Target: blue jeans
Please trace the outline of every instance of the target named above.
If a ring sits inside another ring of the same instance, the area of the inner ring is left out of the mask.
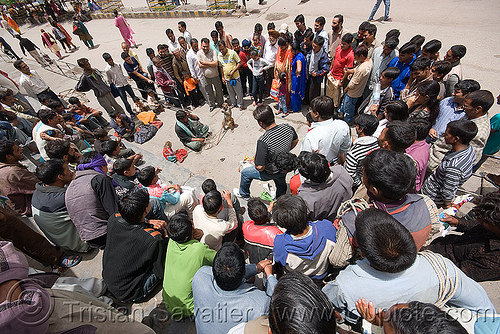
[[[383,0],[384,1],[385,9],[384,20],[388,20],[389,18],[390,0]],[[373,19],[376,12],[381,4],[382,0],[378,0],[377,0],[370,15],[369,20],[371,20]]]
[[[285,115],[288,112],[286,104],[286,95],[279,95],[279,108]]]
[[[351,97],[347,94],[345,94],[340,108],[339,111],[340,113],[345,115],[345,120],[349,125],[352,121],[354,116],[355,110],[355,106],[358,99],[359,98],[353,98]]]
[[[263,99],[264,85],[264,75],[259,75],[261,76],[253,76],[252,94],[256,103],[262,103]]]
[[[130,115],[134,115],[136,113],[133,113],[130,105],[127,99],[127,92],[132,99],[135,98],[135,95],[131,86],[129,85],[125,85],[127,86],[120,87],[116,87],[123,103],[124,104],[127,111]]]
[[[251,183],[254,179],[258,179],[263,181],[267,181],[274,180],[276,188],[276,198],[286,193],[287,187],[285,177],[286,177],[286,173],[269,174],[264,171],[260,172],[254,166],[243,169],[241,172],[241,176],[239,192],[241,196],[246,198],[250,196],[250,187]]]

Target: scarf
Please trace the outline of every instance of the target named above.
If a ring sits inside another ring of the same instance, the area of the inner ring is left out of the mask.
[[[319,62],[321,58],[324,51],[322,47],[318,53],[315,53],[313,52],[310,58],[309,71],[309,73],[317,72],[319,68]]]
[[[177,125],[183,129],[189,136],[195,138],[197,137],[187,126],[178,120],[177,121]],[[192,126],[194,127],[191,120],[188,119],[188,123]]]
[[[94,158],[92,158],[91,162],[86,164],[80,164],[77,166],[77,170],[80,171],[92,169],[102,174],[106,174],[103,171],[101,167],[107,166],[107,163],[104,158],[101,154],[97,154]]]

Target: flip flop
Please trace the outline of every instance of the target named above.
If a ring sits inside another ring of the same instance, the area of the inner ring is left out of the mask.
[[[75,266],[81,262],[82,258],[80,255],[66,255],[62,260],[59,265],[61,267],[66,268],[70,268]]]
[[[480,174],[482,178],[489,182],[490,183],[497,188],[500,188],[500,185],[495,182],[494,179],[494,175],[489,173],[481,172]]]

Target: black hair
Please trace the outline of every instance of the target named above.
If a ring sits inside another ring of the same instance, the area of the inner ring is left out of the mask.
[[[294,196],[290,194],[286,194],[281,196],[280,196],[274,204],[272,211],[272,217],[278,226],[286,229],[290,234],[295,235],[302,233],[308,227],[307,214],[308,209],[304,200],[299,196]]]
[[[132,159],[128,159],[120,158],[121,159],[117,159],[113,164],[113,172],[119,175],[121,175],[123,176],[125,171],[127,171],[133,165],[133,161]]]
[[[75,105],[79,103],[81,101],[76,97],[73,96],[69,98],[68,101],[70,104]]]
[[[165,32],[166,35],[171,34],[173,34],[174,33],[172,29],[171,28],[167,28]]]
[[[400,72],[399,68],[395,67],[390,67],[386,69],[382,72],[384,75],[384,76],[393,80],[397,78],[400,74]]]
[[[460,81],[455,85],[454,89],[457,90],[461,90],[463,94],[471,93],[471,92],[480,90],[481,88],[480,84],[476,80],[470,79],[464,79]]]
[[[422,47],[422,50],[426,52],[426,53],[433,54],[438,53],[442,46],[442,42],[436,39],[433,39],[429,41]]]
[[[51,109],[49,110],[44,108],[39,110],[37,115],[41,122],[45,124],[47,124],[49,123],[47,122],[55,117],[57,117],[57,113],[53,110]]]
[[[63,106],[62,102],[59,100],[52,100],[47,104],[47,108],[48,107],[52,109],[54,109],[58,107]]]
[[[219,38],[219,34],[216,30],[212,30],[210,33],[211,38],[215,37]]]
[[[374,24],[370,23],[365,27],[364,31],[369,33],[369,34],[374,36],[375,38],[377,31],[377,26]]]
[[[347,33],[343,36],[342,37],[342,42],[351,44],[354,38],[352,34],[351,33]]]
[[[185,37],[181,35],[181,37],[180,35],[177,39],[180,43],[181,40],[185,40]]]
[[[101,143],[101,153],[109,156],[119,147],[119,143],[117,141],[113,140],[108,140]]]
[[[304,23],[305,21],[303,14],[299,14],[299,16],[298,14],[294,20],[294,22],[297,22]]]
[[[364,135],[369,136],[373,135],[378,127],[379,123],[379,121],[376,116],[369,114],[361,114],[355,118],[353,124],[358,126],[364,134]]]
[[[420,57],[416,59],[415,60],[410,66],[411,71],[419,70],[423,70],[430,67],[432,63],[431,59],[427,57]]]
[[[361,31],[365,31],[366,28],[369,23],[370,25],[370,22],[366,21],[364,21],[359,25],[358,30]]]
[[[432,124],[427,119],[423,118],[413,118],[408,121],[412,126],[415,130],[416,140],[419,141],[425,140],[432,126]]]
[[[467,332],[457,320],[452,317],[446,312],[440,309],[433,304],[416,301],[411,301],[408,305],[408,307],[404,307],[393,309],[388,316],[388,321],[392,327],[395,333],[402,334],[467,334]]]
[[[278,45],[281,46],[285,46],[287,44],[287,40],[286,39],[282,37],[278,37],[277,42]]]
[[[223,202],[223,200],[220,192],[216,190],[212,190],[205,194],[205,195],[202,200],[202,204],[205,211],[208,215],[213,215],[217,213],[221,207]]]
[[[209,39],[205,37],[206,38],[202,38],[200,42],[203,43],[210,43]]]
[[[118,204],[118,210],[122,218],[129,223],[140,223],[144,213],[147,208],[149,204],[149,195],[146,189],[138,188],[136,187],[124,194],[120,199],[119,197]]]
[[[226,44],[224,40],[218,40],[217,44],[218,48],[220,45],[225,46],[226,46]]]
[[[21,64],[26,63],[21,59],[17,60],[13,63],[13,65],[17,70],[19,70],[21,69]],[[19,36],[19,40],[20,38],[20,36],[18,35],[15,36]]]
[[[88,151],[83,154],[80,160],[79,164],[86,164],[90,163],[93,158],[99,154],[98,152],[94,151]]]
[[[452,70],[452,67],[451,62],[442,60],[440,61],[435,61],[432,65],[432,67],[436,72],[444,77],[446,75]]]
[[[64,155],[68,155],[70,147],[70,143],[69,141],[59,140],[55,140],[53,141],[49,141],[47,142],[45,147],[45,151],[47,155],[50,159],[63,159]]]
[[[324,155],[315,152],[301,151],[298,157],[299,162],[298,167],[299,173],[305,178],[315,183],[319,184],[323,183],[327,180],[331,173],[328,161]]]
[[[140,170],[137,176],[137,179],[142,185],[147,187],[151,185],[153,180],[154,179],[156,175],[156,171],[155,167],[151,166],[146,166]]]
[[[359,55],[366,57],[368,56],[368,48],[367,46],[363,44],[359,44],[356,48],[354,52],[355,57],[356,56],[361,56]]]
[[[192,38],[190,42],[191,47],[193,44],[198,43],[198,40],[196,38]]]
[[[184,28],[186,28],[186,23],[183,21],[179,21],[178,24],[179,25]]]
[[[288,152],[281,152],[276,155],[274,163],[275,163],[276,168],[277,168],[282,172],[289,172],[293,171],[297,168],[298,164],[298,160],[296,155],[292,153]]]
[[[308,112],[305,117],[306,119],[306,121],[310,122],[308,123],[313,123],[314,121],[313,116],[312,118],[311,112]]]
[[[282,83],[286,83],[287,75],[285,72],[280,72],[278,76],[278,77],[281,82]]]
[[[5,99],[9,96],[13,96],[13,91],[11,89],[7,88],[6,89],[2,88],[0,90],[0,101],[6,100]]]
[[[414,143],[415,139],[415,133],[414,129],[408,122],[402,121],[393,121],[388,123],[386,128],[385,137],[389,142],[392,150],[396,152],[400,152],[402,153],[410,146]]]
[[[113,57],[108,53],[106,52],[102,54],[103,59],[106,60],[110,59]]]
[[[317,21],[320,25],[324,26],[326,22],[326,21],[325,17],[321,16],[317,17],[315,20],[316,23]]]
[[[269,22],[267,25],[267,30],[273,30],[275,29],[275,25],[274,22]]]
[[[250,198],[247,204],[248,208],[248,214],[251,220],[257,225],[262,225],[268,222],[269,220],[269,215],[268,210],[266,206],[262,201],[260,198]]]
[[[312,41],[314,38],[314,34],[313,32],[309,30],[310,31],[306,31],[306,33],[304,35],[304,39],[310,39]]]
[[[500,192],[491,192],[479,197],[475,198],[472,202],[476,205],[472,210],[476,217],[482,219],[482,221],[486,223],[491,225],[500,226]]]
[[[238,288],[240,284],[241,284],[245,274],[245,261],[243,253],[239,247],[234,242],[225,242],[217,253],[214,258],[212,269],[213,275],[218,287],[225,291],[232,291]]]
[[[380,271],[390,273],[399,273],[411,267],[416,260],[417,250],[415,242],[409,231],[399,222],[387,212],[374,208],[369,208],[357,214],[355,221],[356,230],[355,236],[360,249],[369,262],[372,267]]]
[[[310,104],[311,110],[319,114],[319,115],[323,120],[327,120],[332,118],[334,113],[334,104],[333,99],[327,96],[318,96],[312,100]]]
[[[254,32],[261,32],[263,31],[263,27],[261,23],[256,23],[254,27]]]
[[[392,37],[398,38],[399,40],[400,32],[398,29],[392,29],[390,30],[386,33],[385,38],[387,40]]]
[[[192,230],[193,228],[192,223],[187,214],[183,213],[178,213],[173,215],[168,223],[167,228],[167,234],[170,239],[178,243],[185,243],[192,239]]]
[[[323,45],[325,41],[325,39],[321,36],[319,35],[314,38],[313,43],[314,43],[318,45],[323,46]]]
[[[385,198],[395,201],[399,200],[415,187],[416,170],[415,165],[412,159],[404,154],[399,153],[383,149],[379,149],[371,152],[366,156],[362,163],[367,182],[366,187],[371,186],[375,187]]]
[[[405,54],[413,54],[416,52],[417,48],[418,47],[414,44],[410,42],[408,42],[402,45],[399,51],[400,54],[404,53]]]
[[[14,147],[14,146],[18,145],[13,141],[7,140],[2,140],[4,141],[0,141],[0,162],[5,163],[7,162],[7,155],[13,155]]]
[[[258,51],[254,50],[250,52],[250,57],[260,56]]]
[[[423,104],[424,107],[429,109],[429,123],[434,124],[439,114],[439,100],[438,100],[440,88],[439,84],[435,80],[431,80],[427,81],[420,82],[417,86],[417,90],[420,96],[428,96],[428,100]]]
[[[62,114],[62,117],[65,122],[68,122],[72,120],[75,116],[75,114],[71,112],[67,112],[67,113]]]
[[[146,55],[148,55],[148,56],[152,54],[156,54],[155,53],[154,49],[150,48],[146,48]]]
[[[265,126],[269,126],[275,122],[275,117],[273,111],[270,106],[266,105],[262,105],[253,110],[253,118],[259,122],[262,122]]]
[[[425,37],[417,34],[418,35],[416,35],[410,39],[410,43],[415,44],[417,47],[417,51],[420,48],[425,41]]]
[[[214,180],[209,178],[204,181],[201,186],[203,192],[206,194],[211,191],[213,190],[217,190],[217,188],[216,184]]]
[[[289,272],[282,277],[276,286],[270,302],[269,311],[269,326],[273,334],[292,333],[302,333],[335,334],[337,329],[335,314],[335,307],[329,299],[313,281],[311,278],[299,272]]]
[[[158,44],[157,47],[158,52],[160,50],[167,49],[168,51],[168,45],[166,44]]]
[[[77,58],[77,62],[78,66],[83,68],[84,65],[90,61],[86,58],[79,58],[78,60]]]
[[[396,49],[399,43],[399,39],[396,37],[388,37],[390,38],[386,38],[385,43],[386,46],[390,49]]]
[[[106,130],[103,128],[97,128],[92,132],[95,138],[97,139],[101,139],[107,136],[108,134],[107,130]]]
[[[477,125],[473,122],[469,120],[456,120],[448,123],[447,128],[448,132],[453,136],[459,137],[459,141],[464,145],[468,145],[473,138],[477,135],[478,129]]]
[[[464,57],[466,53],[467,50],[465,46],[463,45],[455,45],[450,48],[450,49],[454,57],[456,57],[460,59]]]
[[[342,14],[337,14],[333,17],[336,18],[338,18],[339,22],[339,23],[343,24],[344,20],[344,18]]]
[[[490,91],[486,90],[478,90],[467,94],[466,99],[470,99],[471,101],[471,106],[475,108],[477,107],[481,107],[483,112],[483,113],[487,113],[494,103],[495,100],[493,95]]]
[[[237,44],[238,46],[240,44],[238,38],[233,38],[231,42],[231,45]]]
[[[387,103],[385,111],[387,115],[387,117],[389,121],[393,121],[397,120],[406,121],[408,118],[409,114],[408,107],[406,103],[400,100],[394,100]]]
[[[130,56],[127,52],[123,51],[121,54],[122,61],[123,59],[124,61],[127,57],[131,57]]]
[[[65,162],[61,159],[51,159],[41,163],[39,166],[37,166],[35,174],[38,179],[47,185],[52,184],[56,181],[58,176],[64,173],[64,164]]]
[[[223,27],[223,23],[220,21],[216,21],[215,24],[215,28]]]
[[[177,112],[176,110],[176,120],[180,121],[187,116],[187,113],[186,112],[182,110],[178,110]]]
[[[302,51],[301,50],[300,44],[297,42],[295,41],[291,43],[291,50],[298,52]]]

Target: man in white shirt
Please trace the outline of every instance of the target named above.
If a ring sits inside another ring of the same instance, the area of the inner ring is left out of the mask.
[[[114,84],[126,109],[131,116],[136,116],[132,109],[127,99],[127,92],[131,98],[134,99],[135,95],[132,88],[128,82],[127,77],[123,74],[122,69],[120,64],[116,64],[109,53],[103,53],[103,58],[108,64],[104,70],[106,74],[108,82],[111,84]]]
[[[334,108],[332,98],[325,96],[320,96],[313,99],[310,104],[311,108],[311,115],[314,121],[311,126],[311,129],[305,136],[302,143],[301,151],[305,151],[319,153],[325,156],[330,165],[339,164],[343,164],[345,160],[345,154],[350,147],[351,143],[350,129],[347,123],[341,120],[333,120],[333,112]]]
[[[179,21],[178,24],[178,29],[185,39],[188,45],[192,44],[191,43],[192,36],[190,32],[186,30],[186,23],[183,21]]]
[[[207,83],[205,87],[209,97],[208,101],[210,105],[210,111],[213,111],[215,109],[216,103],[221,107],[223,103],[222,88],[222,84],[219,77],[218,66],[218,61],[216,52],[210,48],[210,41],[206,38],[202,38],[201,43],[202,49],[197,52],[198,65],[200,68]]]
[[[269,96],[271,87],[272,81],[274,77],[274,66],[276,59],[276,57],[278,50],[277,40],[279,36],[279,32],[274,30],[270,30],[268,40],[265,44],[263,49],[263,53],[262,58],[272,65],[270,68],[264,71],[264,78],[265,82],[264,97]]]
[[[318,36],[322,36],[324,38],[324,42],[323,46],[324,52],[328,53],[329,39],[328,33],[324,30],[324,27],[326,23],[326,19],[322,16],[316,18],[314,26],[314,33],[315,33],[314,37]]]
[[[207,82],[204,76],[202,71],[199,66],[197,57],[197,53],[199,50],[199,46],[197,38],[192,38],[190,43],[191,47],[186,54],[186,58],[191,75],[193,79],[198,80],[199,84],[199,88],[205,100],[209,102],[209,97],[206,90]]]
[[[59,101],[59,98],[49,87],[39,75],[36,71],[30,69],[27,64],[20,60],[16,60],[14,63],[14,67],[22,73],[19,80],[20,84],[25,90],[28,96],[38,100],[40,95],[46,95],[55,101]]]
[[[230,193],[226,190],[222,190],[222,194],[216,190],[212,190],[203,197],[202,205],[197,205],[193,212],[193,223],[194,227],[203,231],[203,236],[200,241],[206,244],[213,250],[217,251],[221,248],[222,240],[224,236],[238,227],[237,215],[232,202]],[[223,205],[222,196],[227,201],[228,220],[217,218],[217,215],[224,209]]]
[[[174,33],[172,29],[168,28],[165,32],[168,38],[167,43],[170,52],[173,53],[174,50],[176,50],[180,49],[180,47],[179,43],[175,37]]]

